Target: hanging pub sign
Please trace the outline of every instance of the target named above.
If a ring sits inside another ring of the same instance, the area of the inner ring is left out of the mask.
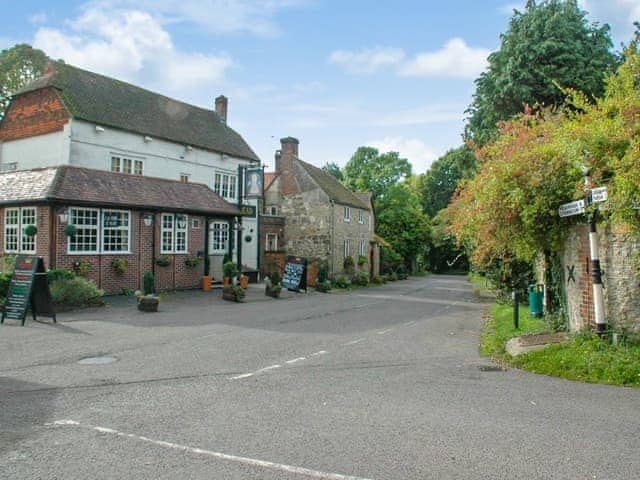
[[[244,181],[245,179],[244,192],[244,196],[247,198],[261,198],[263,195],[263,168],[258,168],[256,169],[249,169],[245,170]]]
[[[303,257],[288,256],[282,281],[281,280],[282,287],[286,288],[291,291],[299,292],[301,290],[307,290],[307,259]]]
[[[256,206],[248,205],[241,205],[239,208],[242,216],[244,216],[254,218],[256,217],[257,210]]]
[[[51,317],[56,323],[56,317],[53,307],[43,257],[21,256],[16,257],[15,269],[11,279],[3,311],[0,320],[1,325],[5,319],[19,320],[24,327],[28,308],[31,307],[32,318],[36,320],[37,315]]]

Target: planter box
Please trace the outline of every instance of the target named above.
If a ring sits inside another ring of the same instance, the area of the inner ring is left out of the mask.
[[[144,296],[139,299],[138,306],[138,310],[146,312],[158,312],[159,298],[155,297]]]

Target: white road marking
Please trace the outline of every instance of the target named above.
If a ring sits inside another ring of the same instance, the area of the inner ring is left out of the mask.
[[[311,356],[316,356],[328,354],[330,352],[323,350],[321,350],[317,352],[311,354]]]
[[[387,333],[393,330],[394,329],[384,329],[386,330],[378,331],[377,333],[378,335],[382,335]]]
[[[230,377],[230,380],[235,380],[242,379],[250,377],[254,375],[254,373],[247,373],[239,375],[232,377]]]
[[[349,346],[354,345],[358,343],[360,343],[366,340],[366,338],[361,338],[342,344],[344,346]]]
[[[324,480],[371,480],[361,477],[319,471],[306,468],[277,463],[202,449],[154,439],[124,432],[109,428],[97,426],[85,425],[72,420],[60,420],[53,422],[54,426],[75,426],[92,430],[102,433],[136,440],[175,450],[216,458],[227,461],[271,470],[295,474],[308,477]]]
[[[292,364],[296,363],[300,361],[306,360],[306,357],[300,357],[284,362],[287,364]]]
[[[265,367],[256,371],[256,373],[258,373],[262,372],[276,369],[281,368],[281,365],[277,364],[275,365],[270,365],[272,366]]]

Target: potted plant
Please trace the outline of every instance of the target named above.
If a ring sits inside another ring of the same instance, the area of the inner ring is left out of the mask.
[[[282,288],[280,284],[281,279],[278,271],[277,270],[269,274],[265,281],[265,295],[269,296],[273,298],[279,298]]]
[[[232,283],[232,279],[237,276],[239,272],[236,263],[230,261],[223,264],[223,285],[229,285]]]
[[[127,270],[128,264],[127,260],[119,258],[117,258],[112,260],[110,265],[114,272],[115,272],[119,275],[123,275]]]
[[[171,265],[171,259],[172,258],[167,255],[159,255],[155,260],[156,265],[163,267],[167,267],[167,266]]]
[[[241,302],[245,297],[245,292],[243,288],[237,285],[225,285],[223,288],[223,299],[236,302]]]
[[[138,310],[146,312],[158,312],[159,297],[155,296],[155,278],[152,272],[146,272],[143,277],[143,286],[144,294],[141,292],[137,292],[136,295],[138,302]]]
[[[37,227],[34,225],[29,225],[24,228],[24,234],[29,237],[32,237],[36,235],[37,231]]]
[[[324,293],[328,292],[331,288],[331,282],[328,278],[328,274],[326,265],[321,264],[318,269],[316,288],[316,291]]]
[[[240,286],[244,289],[248,288],[249,282],[249,277],[241,272],[240,273],[239,279],[240,281]]]

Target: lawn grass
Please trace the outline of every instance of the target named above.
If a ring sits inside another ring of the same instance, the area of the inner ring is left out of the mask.
[[[590,332],[574,334],[567,343],[551,345],[544,349],[524,354],[514,358],[504,351],[506,343],[510,338],[520,335],[550,331],[544,320],[531,317],[527,307],[520,306],[520,329],[516,330],[513,325],[512,306],[496,304],[492,307],[484,326],[481,341],[481,354],[496,358],[505,363],[531,372],[585,382],[640,387],[640,344],[624,342],[614,347],[607,339],[602,339]]]

